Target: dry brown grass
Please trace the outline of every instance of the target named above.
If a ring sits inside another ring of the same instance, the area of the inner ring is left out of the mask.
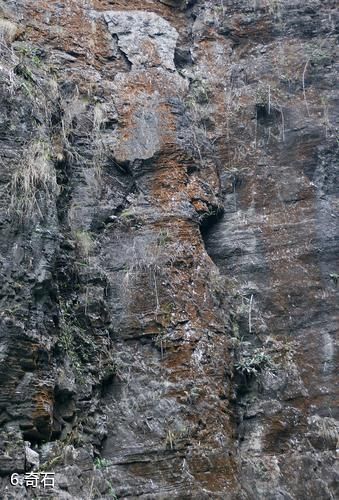
[[[42,219],[42,214],[39,203],[40,194],[48,201],[57,190],[57,185],[55,173],[53,166],[49,158],[49,147],[45,142],[38,140],[29,144],[17,169],[12,177],[10,185],[11,198],[10,205],[10,211],[16,215],[22,221],[26,221],[32,219],[36,214]]]

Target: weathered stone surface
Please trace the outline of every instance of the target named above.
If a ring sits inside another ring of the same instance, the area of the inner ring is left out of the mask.
[[[119,115],[119,123],[111,137],[109,146],[115,158],[118,163],[131,162],[138,160],[146,160],[151,158],[162,151],[164,145],[170,141],[176,142],[176,124],[171,111],[171,101],[179,96],[184,96],[187,89],[187,82],[177,74],[172,74],[160,68],[150,69],[118,74],[114,81],[115,108]]]
[[[4,498],[31,498],[51,495],[56,498],[232,499],[329,499],[338,497],[335,455],[338,444],[337,330],[338,326],[338,180],[335,130],[338,120],[335,51],[335,1],[238,1],[102,0],[68,1],[25,0],[1,3],[0,84],[0,226],[0,329],[0,486]],[[24,474],[39,464],[41,469],[56,472],[54,493],[9,484],[10,473]]]
[[[39,453],[35,451],[30,448],[30,443],[26,441],[25,452],[25,465],[28,470],[30,469],[35,470],[39,469],[40,460]]]
[[[153,67],[162,66],[167,69],[174,70],[174,53],[178,36],[176,29],[171,26],[168,22],[158,15],[151,12],[135,11],[118,11],[108,12],[104,14],[105,21],[107,22],[110,33],[117,36],[118,42],[118,46],[132,65],[133,69],[138,68]]]

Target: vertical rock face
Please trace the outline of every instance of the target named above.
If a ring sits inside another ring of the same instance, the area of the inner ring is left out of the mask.
[[[0,145],[1,164],[0,313],[0,484],[5,498],[33,498],[47,492],[9,483],[10,474],[41,470],[54,472],[56,498],[116,498],[331,499],[338,495],[334,455],[339,441],[336,333],[338,329],[338,240],[337,107],[335,50],[336,18],[335,1],[147,1],[104,0],[64,1],[25,0],[0,3]]]
[[[233,43],[225,89],[228,126],[226,131],[228,164],[223,172],[223,187],[225,195],[225,213],[222,221],[213,227],[206,238],[207,249],[222,274],[233,280],[232,316],[235,330],[240,339],[235,354],[239,451],[241,459],[240,481],[249,498],[330,498],[335,495],[334,451],[337,445],[338,390],[337,373],[338,291],[334,274],[338,264],[338,184],[337,149],[334,129],[338,119],[335,87],[333,3],[308,2],[302,6],[296,2],[267,2],[267,9],[258,9],[248,13],[233,12],[220,28]],[[253,375],[253,369],[261,372],[259,376]]]

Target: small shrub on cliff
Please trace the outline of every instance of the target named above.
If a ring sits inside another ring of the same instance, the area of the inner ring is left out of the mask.
[[[89,262],[89,258],[95,244],[89,232],[84,230],[79,230],[75,232],[75,238],[76,246],[77,250],[81,257],[82,257],[88,262]]]
[[[193,107],[197,104],[207,104],[210,99],[210,93],[211,93],[209,85],[202,79],[197,78],[191,83],[190,90],[190,96],[187,100],[187,104],[189,107]]]
[[[270,15],[276,16],[280,16],[283,4],[282,0],[266,0],[265,3],[266,3],[265,7]]]
[[[17,57],[11,44],[10,37],[6,29],[7,25],[3,26],[1,24],[1,19],[0,22],[0,57],[1,61],[0,68],[0,86],[8,90],[9,94],[12,96],[17,90],[19,86],[19,79],[15,73],[15,69],[19,62],[19,58]]]
[[[235,368],[237,372],[245,376],[256,376],[260,372],[268,368],[273,366],[271,357],[261,349],[257,349],[253,354],[248,356],[242,355],[239,360],[235,365]]]
[[[111,465],[111,462],[108,460],[104,458],[101,458],[97,457],[94,462],[94,465],[96,469],[102,469]]]
[[[5,19],[0,19],[0,43],[8,43],[13,41],[14,40],[17,33],[18,29],[17,25],[10,21]]]
[[[37,214],[41,219],[43,216],[39,203],[42,197],[48,202],[57,191],[56,175],[50,160],[50,150],[47,144],[40,140],[38,140],[29,144],[22,160],[12,178],[10,186],[11,197],[10,206],[10,211],[15,213],[21,221],[28,220]]]

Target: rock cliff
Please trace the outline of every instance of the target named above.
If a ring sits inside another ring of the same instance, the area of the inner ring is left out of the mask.
[[[0,485],[3,499],[32,498],[89,499],[98,498],[274,500],[333,499],[339,496],[336,451],[339,447],[337,353],[339,267],[338,256],[338,109],[336,44],[338,14],[335,0],[43,0],[0,0],[0,228],[0,384]],[[55,488],[30,487],[25,479],[28,473],[54,472]],[[14,472],[20,484],[9,483]]]

